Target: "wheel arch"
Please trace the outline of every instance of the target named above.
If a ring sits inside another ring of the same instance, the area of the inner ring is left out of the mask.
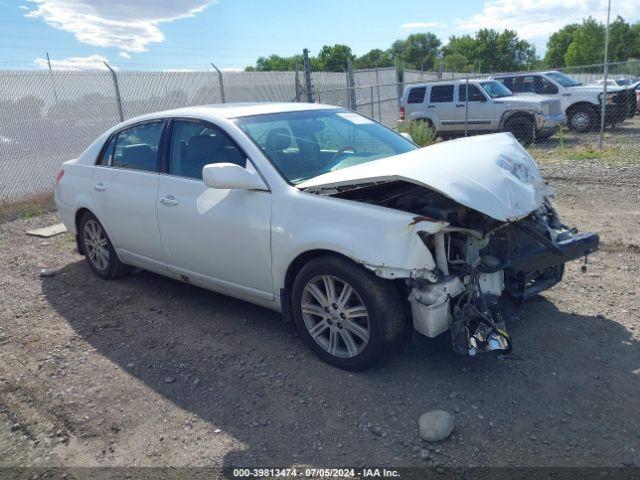
[[[532,112],[525,110],[509,110],[504,112],[501,118],[499,128],[504,128],[508,122],[518,119],[526,119],[532,121],[535,125],[535,116]]]
[[[297,255],[289,264],[286,270],[282,287],[280,291],[280,299],[283,318],[285,322],[293,322],[293,314],[291,304],[291,294],[293,283],[297,275],[300,271],[307,263],[316,258],[325,255],[332,255],[352,262],[358,264],[352,259],[345,255],[334,250],[317,248],[305,251]]]
[[[88,208],[83,206],[78,209],[75,213],[74,218],[74,224],[76,229],[76,233],[75,237],[78,253],[81,255],[85,255],[84,250],[80,241],[80,223],[82,218],[86,212],[88,212],[95,216],[95,214]]]
[[[566,111],[567,116],[574,112],[575,111],[581,108],[588,108],[597,111],[598,107],[599,106],[588,101],[580,101],[575,103],[574,103],[567,108]]]

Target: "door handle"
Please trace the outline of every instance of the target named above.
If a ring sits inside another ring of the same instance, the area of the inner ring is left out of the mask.
[[[436,107],[435,105],[428,105],[427,108],[432,109]]]
[[[459,108],[465,107],[465,104],[457,104],[456,107]]]
[[[98,184],[93,185],[93,189],[96,191],[105,191],[106,189],[106,188],[102,183],[98,183]]]
[[[170,206],[175,206],[179,204],[179,202],[171,195],[166,196],[168,197],[164,197],[160,199],[160,201],[163,205]]]

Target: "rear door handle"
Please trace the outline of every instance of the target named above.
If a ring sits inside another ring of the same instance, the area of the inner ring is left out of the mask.
[[[166,196],[168,197],[164,197],[160,199],[160,201],[163,205],[170,206],[175,206],[179,204],[179,202],[171,195]]]
[[[435,105],[428,105],[427,108],[432,109],[436,107]]]
[[[463,107],[466,105],[464,104],[457,104],[456,107],[459,108]]]
[[[96,191],[105,191],[106,189],[106,188],[102,183],[98,183],[98,184],[93,185],[93,189]]]

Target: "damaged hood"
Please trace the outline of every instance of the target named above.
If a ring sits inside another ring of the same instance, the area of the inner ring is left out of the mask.
[[[500,221],[512,221],[525,217],[542,205],[545,196],[551,194],[551,190],[545,184],[535,161],[510,133],[499,133],[465,138],[444,142],[409,152],[337,170],[315,177],[296,186],[301,189],[320,189],[387,181],[406,181],[432,189],[467,207]]]

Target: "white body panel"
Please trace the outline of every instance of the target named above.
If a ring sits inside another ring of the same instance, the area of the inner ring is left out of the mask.
[[[432,280],[437,263],[417,233],[435,234],[448,226],[447,222],[418,219],[411,213],[304,191],[288,184],[259,149],[232,120],[236,116],[283,111],[321,109],[333,107],[304,104],[263,104],[189,108],[140,117],[118,125],[95,141],[80,157],[62,165],[65,173],[56,188],[55,198],[62,220],[70,231],[76,234],[76,215],[82,209],[88,209],[101,220],[122,261],[271,308],[281,309],[280,296],[289,267],[299,255],[315,250],[331,251],[345,256],[388,279],[422,278]],[[543,189],[535,163],[510,134],[498,134],[458,140],[344,169],[315,178],[305,186],[310,187],[399,179],[424,185],[501,221],[523,217],[541,205]],[[212,122],[224,129],[249,157],[251,164],[264,183],[266,191],[211,189],[201,181],[162,174],[136,172],[94,165],[101,148],[112,131],[145,119],[170,117],[195,118]],[[530,176],[527,181],[521,181],[512,172],[526,170]],[[99,183],[106,189],[93,190]]]

